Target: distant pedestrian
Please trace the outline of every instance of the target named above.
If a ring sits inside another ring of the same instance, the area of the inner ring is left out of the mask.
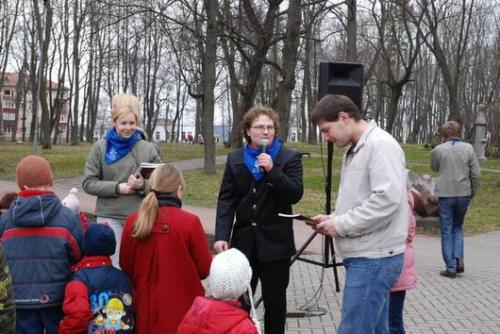
[[[234,248],[232,248],[219,254],[213,259],[210,270],[210,274],[207,280],[207,287],[208,297],[196,297],[193,304],[185,316],[178,329],[177,334],[224,334],[228,333],[237,334],[255,334],[260,333],[260,326],[255,316],[255,312],[250,285],[250,281],[252,276],[252,270],[248,261],[244,254]],[[238,299],[248,292],[251,303],[252,312],[254,316],[254,321],[250,316],[242,307]]]
[[[416,229],[416,221],[413,213],[414,207],[414,198],[411,192],[408,190],[408,234],[406,240],[406,246],[404,256],[403,268],[397,282],[391,290],[389,304],[389,324],[390,334],[403,334],[405,333],[403,312],[405,299],[407,290],[414,289],[416,285],[415,253],[413,245]]]
[[[144,199],[137,213],[132,213],[126,220],[122,240],[120,256],[120,266],[131,278],[134,289],[134,301],[136,312],[136,333],[175,333],[179,324],[196,296],[205,295],[201,280],[208,276],[212,258],[204,231],[199,218],[195,215],[181,209],[184,183],[181,172],[172,165],[163,165],[154,170],[150,179],[151,191]]]
[[[97,223],[108,223],[113,230],[118,244],[117,251],[112,257],[113,265],[118,266],[120,243],[124,221],[128,214],[138,209],[142,199],[149,191],[149,182],[140,175],[136,175],[136,171],[141,162],[156,163],[161,160],[155,145],[145,140],[145,135],[139,128],[141,121],[139,110],[139,102],[136,96],[128,94],[118,94],[112,97],[112,107],[111,118],[113,125],[106,133],[105,137],[94,144],[86,161],[82,186],[86,193],[97,196],[95,211]]]
[[[128,276],[120,270],[112,266],[111,255],[115,253],[116,241],[112,228],[105,224],[91,224],[86,232],[82,247],[84,258],[76,266],[73,280],[66,285],[63,310],[65,315],[59,326],[59,334],[86,333],[119,333],[124,334],[133,333],[134,324],[132,294],[132,285]]]
[[[62,307],[65,286],[71,278],[71,266],[80,260],[83,232],[78,217],[69,209],[63,206],[52,188],[53,178],[49,162],[41,157],[30,154],[18,163],[16,170],[16,180],[20,190],[16,199],[8,211],[0,219],[0,234],[13,282],[17,316],[16,333],[36,333],[55,334],[58,330],[58,325],[63,316]]]
[[[443,277],[455,278],[458,273],[464,273],[464,253],[463,226],[465,215],[471,200],[477,191],[480,179],[480,167],[472,145],[460,140],[460,125],[453,120],[442,124],[441,131],[443,143],[435,147],[431,152],[431,169],[439,173],[436,182],[435,194],[438,198],[438,207],[440,220],[442,255],[446,266],[446,270],[439,272]]]

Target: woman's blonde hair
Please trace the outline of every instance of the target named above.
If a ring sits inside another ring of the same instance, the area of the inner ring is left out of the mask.
[[[139,125],[141,121],[139,110],[139,101],[137,97],[133,95],[129,94],[117,94],[113,96],[111,101],[112,105],[111,118],[113,122],[114,122],[124,114],[131,113],[135,116],[137,124]]]
[[[151,175],[150,180],[151,191],[148,194],[143,200],[138,211],[138,217],[134,225],[132,233],[132,237],[142,240],[146,238],[150,235],[159,210],[158,194],[167,194],[174,197],[177,197],[177,192],[180,187],[184,187],[184,181],[181,172],[173,165],[167,164],[156,168]]]

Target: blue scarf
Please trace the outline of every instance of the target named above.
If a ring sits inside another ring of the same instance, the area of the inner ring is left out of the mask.
[[[455,137],[448,140],[452,142],[451,143],[452,146],[456,144],[457,142],[461,142],[462,141],[458,138]]]
[[[264,172],[261,169],[257,163],[257,156],[263,153],[261,148],[254,148],[248,145],[244,146],[244,162],[246,166],[256,181],[258,181],[264,176]],[[272,145],[266,148],[266,153],[270,155],[274,161],[275,158],[280,150],[282,144],[279,139],[275,138],[273,141]]]
[[[123,138],[119,136],[114,127],[108,130],[105,137],[107,141],[106,148],[105,163],[109,165],[119,160],[128,154],[132,149],[135,143],[139,140],[140,136],[140,131],[136,130],[132,136],[128,138]]]

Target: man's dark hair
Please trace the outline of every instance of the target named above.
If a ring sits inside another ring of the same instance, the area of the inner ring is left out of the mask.
[[[334,122],[338,120],[339,116],[339,112],[343,111],[344,112],[348,113],[350,117],[358,121],[362,119],[361,113],[356,105],[348,96],[342,95],[328,94],[323,97],[317,104],[313,110],[311,117],[313,124],[317,125],[320,122],[325,121],[330,122]]]

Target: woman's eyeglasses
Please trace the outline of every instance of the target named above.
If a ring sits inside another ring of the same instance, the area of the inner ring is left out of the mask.
[[[273,126],[268,125],[270,126],[268,126],[261,125],[257,126],[252,126],[251,128],[259,131],[262,132],[265,130],[267,130],[269,132],[275,130],[275,127]]]

